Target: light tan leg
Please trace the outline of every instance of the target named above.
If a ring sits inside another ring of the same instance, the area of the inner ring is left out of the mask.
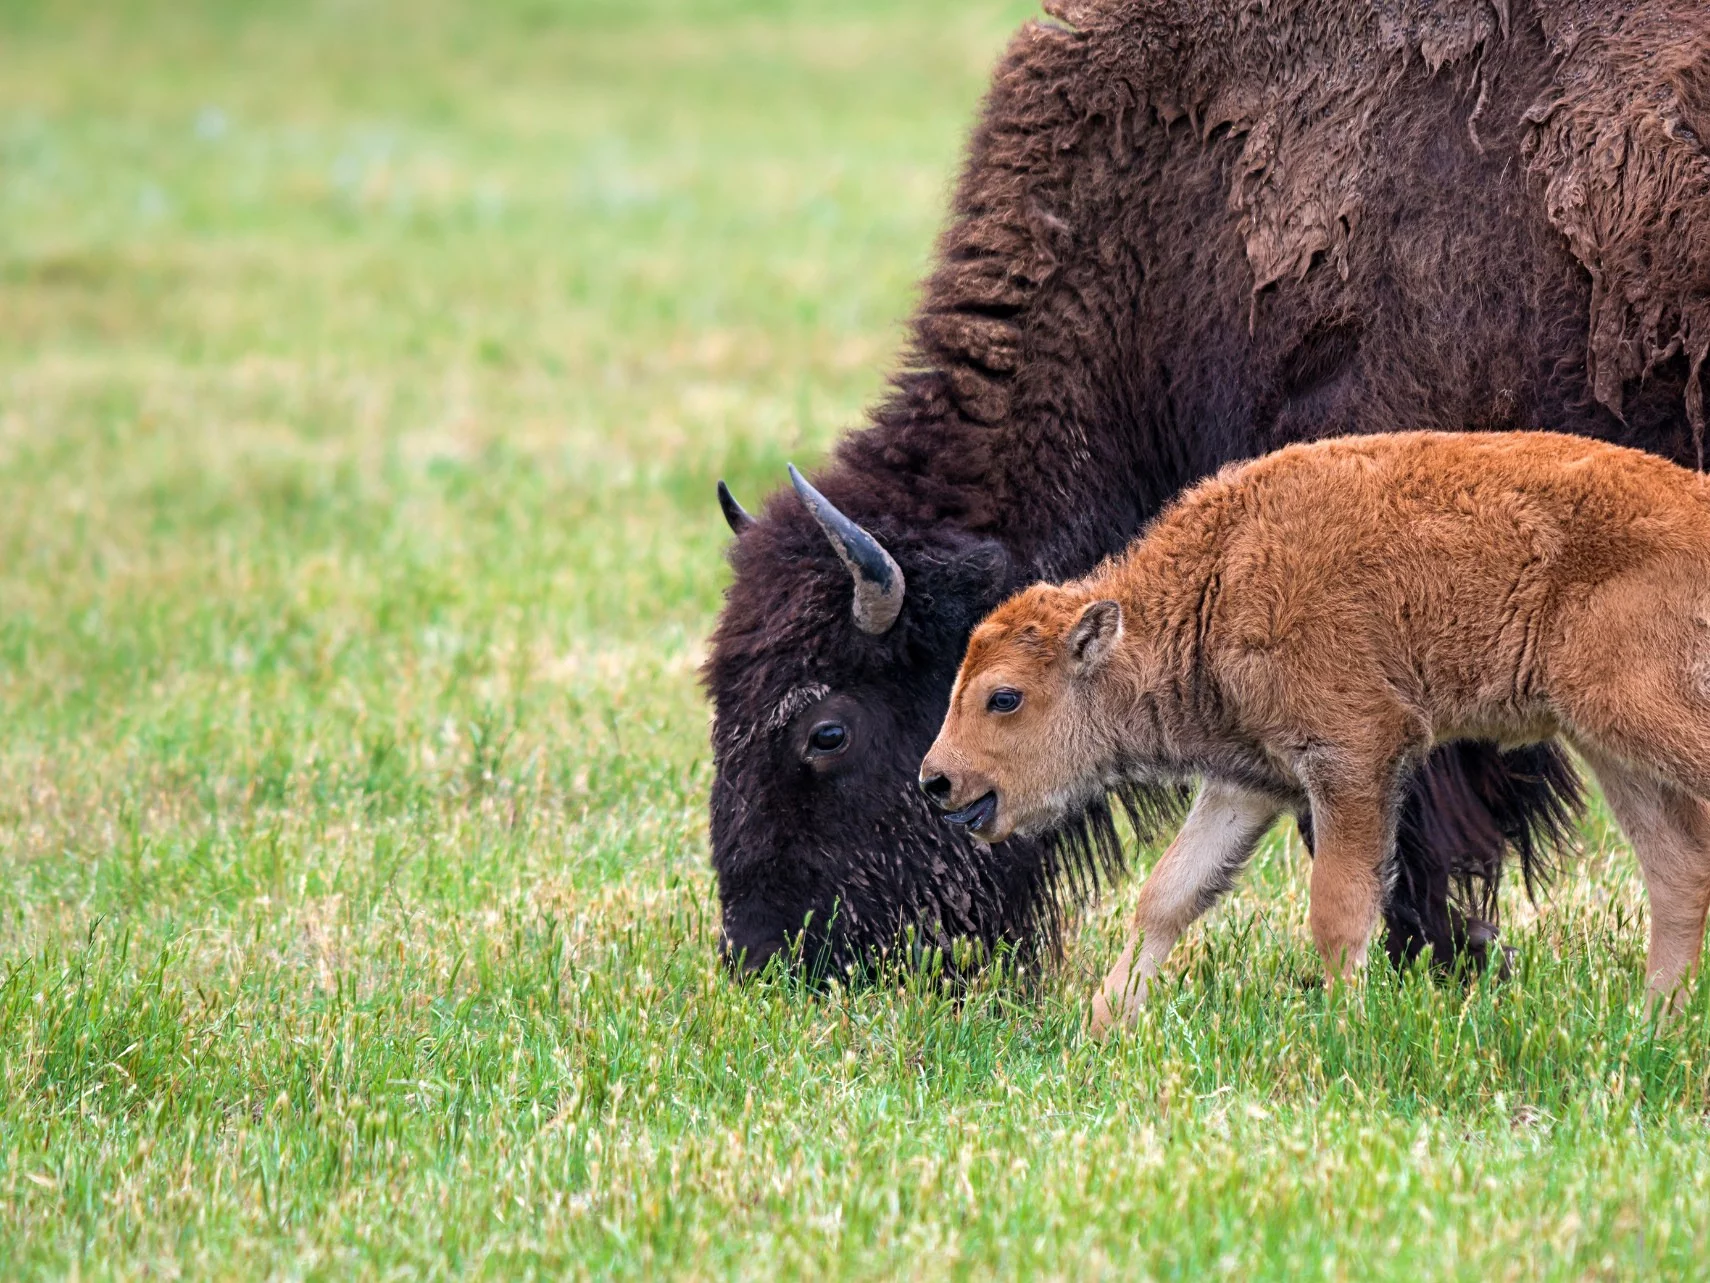
[[[1707,913],[1710,909],[1710,806],[1703,800],[1612,756],[1581,746],[1581,751],[1597,777],[1611,809],[1634,849],[1647,889],[1651,918],[1646,977],[1652,998],[1678,1007],[1684,1002],[1684,983],[1696,969],[1700,958]]]
[[[1182,827],[1141,888],[1130,939],[1095,999],[1091,1025],[1094,1035],[1102,1036],[1113,1024],[1131,1022],[1137,1015],[1148,985],[1179,936],[1225,892],[1281,809],[1276,798],[1209,780],[1202,787]]]
[[[1339,789],[1332,793],[1313,792],[1311,799],[1315,855],[1311,874],[1309,923],[1330,983],[1353,978],[1364,965],[1369,942],[1381,910],[1383,869],[1393,838],[1393,790],[1387,783],[1375,782],[1369,789]]]

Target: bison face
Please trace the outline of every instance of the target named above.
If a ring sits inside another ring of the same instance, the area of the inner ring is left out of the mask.
[[[843,675],[823,667],[794,683],[774,702],[755,737],[719,735],[710,829],[722,911],[722,950],[731,963],[756,971],[782,949],[813,971],[843,970],[869,945],[882,950],[923,906],[917,871],[933,868],[932,849],[942,838],[928,813],[905,788],[912,746],[929,741],[933,728],[932,703],[942,708],[944,692],[922,692],[927,708],[910,708],[885,687],[857,680],[836,688],[824,680]],[[736,724],[737,713],[721,705],[718,722]]]
[[[1025,936],[1032,925],[1005,916],[1033,910],[1041,848],[1018,842],[997,850],[938,820],[915,785],[918,765],[942,720],[962,647],[976,620],[1002,597],[1012,573],[1001,546],[956,532],[921,533],[878,515],[859,526],[798,478],[797,498],[782,496],[756,521],[726,498],[726,515],[739,536],[731,552],[735,575],[703,675],[715,707],[711,842],[722,912],[722,948],[729,961],[755,971],[780,951],[821,976],[873,962],[908,935],[929,946],[968,936],[988,943]]]

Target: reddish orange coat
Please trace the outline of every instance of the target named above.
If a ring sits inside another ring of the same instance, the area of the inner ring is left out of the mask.
[[[1710,493],[1703,477],[1638,451],[1548,433],[1409,433],[1302,444],[1224,471],[1182,495],[1126,553],[1073,584],[1032,587],[999,607],[973,634],[941,733],[921,771],[943,805],[961,808],[989,841],[1049,826],[1119,782],[1200,776],[1209,781],[1183,830],[1142,891],[1134,941],[1105,986],[1100,1022],[1132,1003],[1178,933],[1215,899],[1281,809],[1311,807],[1316,843],[1310,921],[1333,976],[1359,964],[1376,918],[1400,783],[1435,743],[1468,737],[1524,744],[1563,735],[1586,757],[1637,852],[1652,898],[1651,985],[1670,992],[1697,960],[1710,892]],[[998,691],[1020,694],[1019,708],[1001,712]]]

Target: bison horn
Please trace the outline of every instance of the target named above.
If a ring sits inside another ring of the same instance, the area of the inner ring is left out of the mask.
[[[717,495],[721,510],[733,534],[740,536],[749,528],[755,524],[755,520],[740,504],[734,497],[722,478],[717,484]]]
[[[790,464],[788,470],[795,491],[826,535],[854,581],[853,617],[856,624],[864,632],[875,635],[885,633],[895,622],[903,605],[905,586],[902,570],[876,539],[833,506]]]

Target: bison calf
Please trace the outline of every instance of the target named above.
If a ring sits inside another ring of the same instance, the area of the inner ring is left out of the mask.
[[[1434,744],[1469,737],[1519,745],[1564,736],[1588,762],[1638,856],[1653,911],[1647,976],[1654,995],[1670,995],[1699,958],[1710,887],[1710,490],[1702,476],[1635,450],[1549,433],[1408,433],[1301,444],[1223,472],[1183,494],[1126,552],[1075,583],[1032,586],[997,608],[972,634],[941,731],[921,766],[921,787],[953,820],[988,842],[1048,829],[1111,790],[1205,780],[1184,825],[1141,889],[1133,936],[1095,1002],[1095,1029],[1131,1016],[1174,940],[1225,891],[1279,812],[1309,808],[1314,851],[1310,927],[1332,980],[1361,966],[1376,918],[1404,780]]]

